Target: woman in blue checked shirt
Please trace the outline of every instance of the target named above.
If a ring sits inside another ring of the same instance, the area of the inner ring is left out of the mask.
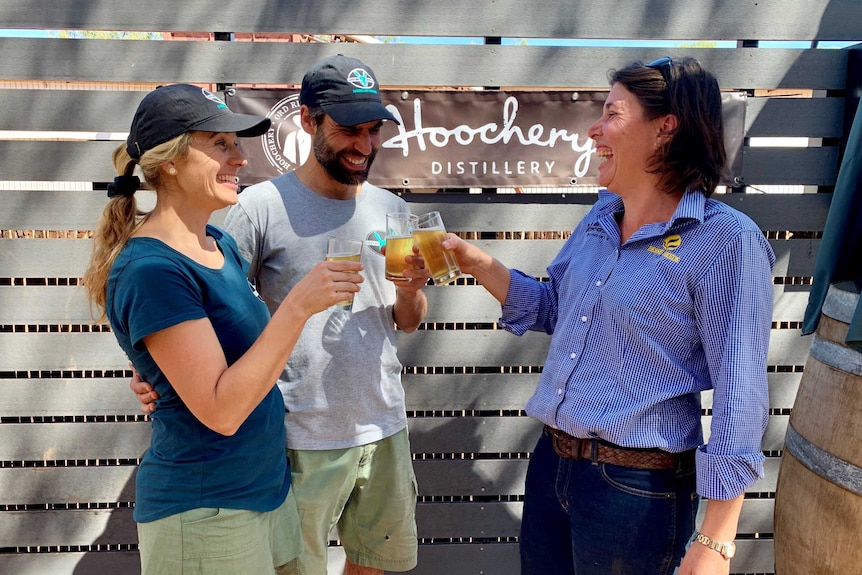
[[[520,543],[522,575],[601,575],[706,574],[727,574],[745,489],[764,474],[760,443],[768,418],[766,361],[771,321],[773,252],[756,224],[746,216],[711,198],[726,162],[718,82],[695,59],[662,59],[647,65],[636,63],[611,73],[611,87],[600,118],[589,128],[599,162],[600,196],[548,268],[549,282],[541,282],[507,266],[450,233],[445,245],[455,250],[463,271],[472,274],[502,305],[502,325],[517,336],[531,329],[553,334],[541,380],[527,406],[527,413],[546,424],[529,463]],[[714,388],[713,414],[708,444],[703,441],[700,394]],[[700,497],[707,501],[700,532],[694,529]]]

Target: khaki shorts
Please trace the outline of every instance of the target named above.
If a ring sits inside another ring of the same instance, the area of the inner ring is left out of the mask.
[[[297,573],[297,557],[302,549],[302,544],[295,498],[292,487],[283,504],[276,510],[264,513],[245,510],[218,508],[197,508],[150,522],[137,524],[142,575],[271,575],[275,573],[286,575]]]
[[[348,560],[354,564],[390,571],[406,571],[416,567],[418,545],[415,518],[417,491],[406,428],[392,436],[364,446],[332,450],[288,450],[292,474],[292,486],[297,498],[305,549],[299,559],[299,574],[304,575],[326,575],[327,551],[330,531],[336,526]]]

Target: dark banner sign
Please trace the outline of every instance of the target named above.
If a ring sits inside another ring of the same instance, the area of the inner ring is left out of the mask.
[[[597,185],[593,142],[587,136],[588,127],[600,116],[606,92],[545,91],[535,92],[466,91],[382,91],[383,102],[402,124],[385,122],[382,131],[382,145],[371,171],[368,181],[385,188],[440,188]],[[242,185],[256,183],[289,171],[302,164],[311,152],[311,137],[300,128],[298,90],[237,89],[225,99],[233,111],[268,116],[273,125],[266,135],[243,142],[249,164],[240,173]],[[741,174],[745,105],[745,95],[741,93],[724,93],[723,108],[730,174],[727,184]]]

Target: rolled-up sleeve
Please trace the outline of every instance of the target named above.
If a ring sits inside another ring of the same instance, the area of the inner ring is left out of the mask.
[[[713,387],[712,417],[708,442],[697,451],[697,487],[700,495],[709,499],[725,500],[737,497],[764,474],[761,442],[769,417],[769,402],[766,366],[772,315],[772,269],[774,254],[760,231],[745,230],[723,248],[699,282],[696,294],[696,314]]]

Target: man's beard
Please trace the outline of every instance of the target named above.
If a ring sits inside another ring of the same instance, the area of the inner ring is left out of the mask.
[[[313,137],[313,152],[316,159],[331,177],[341,184],[348,185],[359,185],[363,183],[367,180],[370,169],[378,150],[373,148],[371,154],[367,156],[365,169],[361,171],[351,170],[345,167],[339,160],[339,153],[334,150],[326,141],[320,129]]]

